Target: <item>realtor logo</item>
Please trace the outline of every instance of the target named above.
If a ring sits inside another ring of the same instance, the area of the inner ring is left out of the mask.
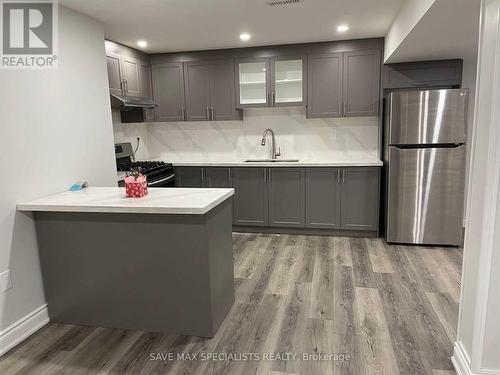
[[[1,10],[2,33],[1,42],[1,68],[8,69],[42,69],[53,68],[57,66],[57,56],[56,52],[57,42],[57,2],[49,0],[22,1],[18,0],[0,0]]]

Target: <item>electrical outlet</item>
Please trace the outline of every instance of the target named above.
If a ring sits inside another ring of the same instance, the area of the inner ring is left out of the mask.
[[[330,136],[332,140],[336,140],[337,136],[337,130],[336,128],[332,128],[330,131]]]
[[[12,288],[12,284],[10,274],[10,270],[3,271],[5,272],[0,273],[0,292],[2,292],[2,293]]]

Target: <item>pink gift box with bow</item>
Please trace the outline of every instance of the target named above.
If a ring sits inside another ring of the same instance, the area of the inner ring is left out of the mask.
[[[124,178],[125,183],[126,197],[130,197],[137,198],[142,197],[148,194],[147,187],[147,183],[146,176],[140,175],[136,177],[132,176],[128,176]]]

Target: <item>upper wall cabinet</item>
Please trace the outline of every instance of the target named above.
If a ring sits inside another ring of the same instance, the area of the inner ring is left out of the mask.
[[[124,84],[125,94],[126,96],[130,96],[139,97],[141,94],[139,71],[140,62],[132,58],[123,57],[121,61],[122,67],[122,76]]]
[[[151,75],[149,62],[107,51],[106,56],[108,75],[108,80],[110,93],[115,95],[137,97],[144,97],[151,98]]]
[[[241,111],[236,110],[235,97],[234,60],[222,60],[220,61],[215,61],[210,64],[210,74],[209,78],[210,86],[210,96],[211,116],[212,120],[234,120],[241,119]]]
[[[342,73],[343,65],[343,58],[342,53],[333,53],[329,55],[309,56],[308,61],[308,94],[307,117],[311,118],[338,117],[342,117],[342,83],[343,77]]]
[[[307,118],[340,117],[377,116],[380,103],[380,50],[367,50],[365,51],[352,51],[341,53],[333,53],[325,55],[310,55],[308,59],[308,101]]]
[[[181,63],[166,63],[164,64],[154,65],[152,70],[154,97],[158,107],[155,109],[155,120],[162,121],[184,121],[186,117],[183,64]]]
[[[237,83],[236,87],[237,95],[237,108],[262,107],[293,106],[298,106],[305,105],[306,101],[305,58],[301,57],[279,57],[277,58],[263,58],[239,60],[236,65],[237,67]]]
[[[110,93],[116,95],[123,95],[123,85],[121,69],[121,64],[120,57],[121,56],[109,53],[106,57],[107,68],[108,74],[108,81]]]
[[[439,60],[435,61],[425,61],[402,63],[388,64],[384,66],[384,71],[383,86],[385,89],[440,87],[460,87],[462,74],[462,60]]]
[[[380,63],[380,51],[376,50],[370,51],[350,51],[344,53],[344,66],[343,70],[344,74],[343,87],[343,117],[370,116],[377,116],[380,104],[380,72],[381,68]]]
[[[234,60],[222,60],[218,61],[200,61],[181,63],[166,63],[153,65],[154,96],[158,105],[156,121],[201,121],[234,120],[240,119],[240,113],[236,110],[234,90]]]
[[[383,39],[374,39],[316,43],[221,50],[160,54],[152,56],[154,100],[159,105],[156,121],[190,121],[241,120],[243,108],[261,108],[287,106],[306,106],[308,118],[317,118],[378,115],[380,103],[380,80]],[[117,69],[113,60],[107,64]]]
[[[210,89],[209,77],[210,73],[210,64],[206,62],[190,62],[184,64],[184,78],[185,90],[186,112],[186,121],[192,121],[211,120]]]

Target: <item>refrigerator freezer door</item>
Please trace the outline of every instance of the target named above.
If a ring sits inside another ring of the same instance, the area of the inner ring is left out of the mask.
[[[389,141],[390,145],[413,144],[466,143],[466,128],[468,93],[468,89],[449,89],[447,90],[438,90],[395,92],[390,94],[388,111]]]
[[[464,175],[465,145],[454,148],[442,148],[400,149],[391,145],[389,150],[388,191],[388,205],[386,233],[387,242],[403,243],[445,245],[460,245],[462,236],[464,189]]]

